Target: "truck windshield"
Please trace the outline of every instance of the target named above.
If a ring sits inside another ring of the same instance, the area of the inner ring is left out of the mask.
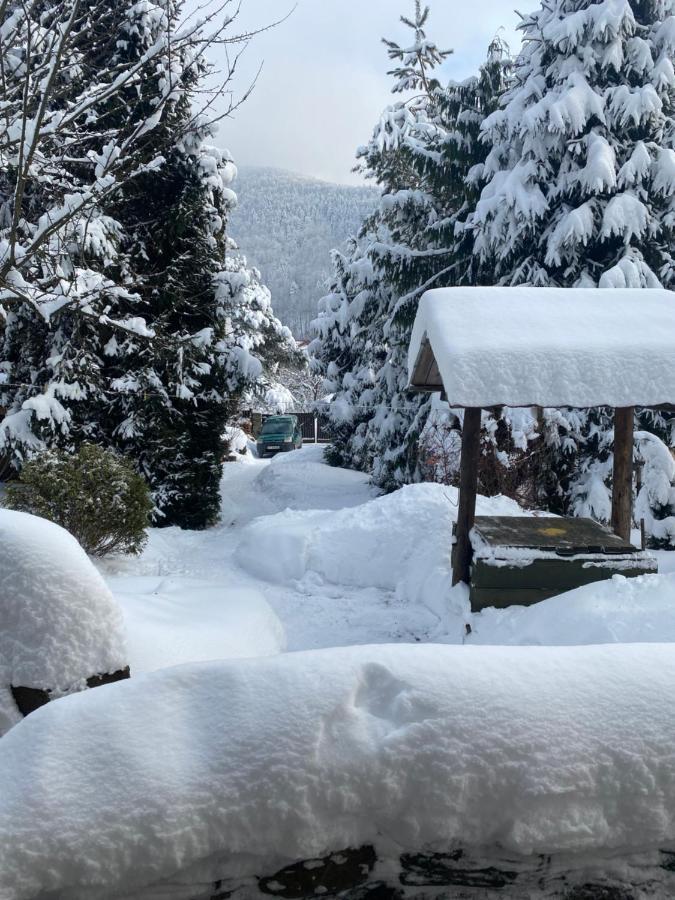
[[[262,434],[268,435],[269,434],[291,433],[293,429],[293,426],[291,421],[287,419],[272,419],[265,422],[262,429]]]

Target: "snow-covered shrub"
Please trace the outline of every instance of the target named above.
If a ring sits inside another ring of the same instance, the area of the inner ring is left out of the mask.
[[[61,526],[75,536],[86,552],[98,556],[113,552],[136,554],[140,552],[145,542],[152,504],[146,483],[125,460],[110,451],[91,444],[83,444],[75,454],[53,450],[42,454],[23,466],[20,479],[7,485],[4,503],[9,508],[43,517]]]
[[[637,461],[642,468],[635,504],[635,518],[637,523],[644,520],[648,546],[653,549],[672,549],[675,545],[675,461],[672,450],[655,435],[648,432],[639,431],[635,433]]]
[[[22,713],[26,714],[51,699],[129,675],[122,615],[102,577],[71,534],[45,519],[12,510],[0,509],[0,690],[0,736],[19,721]]]

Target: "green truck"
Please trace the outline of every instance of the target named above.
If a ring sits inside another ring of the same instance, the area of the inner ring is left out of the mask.
[[[275,454],[279,452],[288,452],[302,447],[303,440],[302,433],[298,418],[293,415],[281,415],[266,418],[257,437],[257,451],[260,458],[268,454]]]

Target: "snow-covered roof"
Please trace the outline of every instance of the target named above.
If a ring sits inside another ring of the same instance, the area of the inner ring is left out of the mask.
[[[434,289],[421,298],[409,350],[409,378],[414,390],[445,390],[451,407],[531,406],[557,407],[626,406],[653,406],[675,402],[675,292],[649,289],[468,288]]]

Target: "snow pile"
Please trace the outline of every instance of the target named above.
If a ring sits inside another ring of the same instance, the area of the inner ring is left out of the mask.
[[[280,511],[288,507],[298,509],[338,509],[360,505],[375,495],[376,490],[369,485],[369,475],[359,472],[331,467],[324,463],[324,447],[320,445],[305,446],[302,450],[275,456],[269,465],[262,470],[257,479],[257,487]]]
[[[247,459],[252,457],[249,444],[249,439],[247,435],[241,428],[228,426],[224,432],[224,438],[226,442],[230,456],[235,459],[239,457]]]
[[[252,522],[243,530],[236,561],[251,574],[275,583],[290,584],[311,573],[331,583],[351,587],[374,587],[395,592],[412,603],[422,602],[440,615],[445,615],[451,583],[450,561],[452,526],[457,514],[457,489],[436,484],[417,484],[404,487],[394,493],[373,499],[359,506],[331,512],[321,510],[287,511]],[[523,515],[516,502],[503,497],[489,498],[479,497],[477,508],[478,515]]]
[[[271,864],[320,856],[328,851],[395,841],[400,852],[434,848],[500,846],[508,852],[527,854],[640,851],[670,846],[675,840],[675,657],[669,645],[570,648],[485,648],[408,645],[350,648],[283,655],[266,659],[181,666],[66,698],[39,710],[0,740],[0,896],[16,900],[52,890],[70,899],[110,896],[155,882],[208,858],[236,866],[238,877],[268,871]]]
[[[104,581],[74,537],[62,528],[44,519],[23,513],[0,509],[0,682],[0,735],[20,717],[9,691],[9,685],[51,690],[54,696],[83,688],[88,677],[118,671],[127,665],[121,613]]]
[[[116,597],[122,608],[128,636],[129,662],[134,673],[148,672],[182,663],[212,660],[272,655],[285,650],[285,632],[280,620],[259,592],[253,589],[227,587],[220,583],[183,577],[160,578],[140,576],[136,578],[111,579]]]
[[[510,645],[578,645],[634,642],[675,643],[675,576],[649,575],[632,578],[616,575],[610,580],[584,586],[528,607],[517,606],[501,609],[489,608],[473,616],[471,621],[472,633],[467,641],[477,644]]]
[[[675,371],[672,365],[672,335],[675,331],[675,293],[666,290],[626,289],[492,288],[444,288],[427,292],[420,302],[409,350],[409,376],[411,381],[424,339],[429,340],[451,407],[532,406],[569,407],[658,405],[672,402],[675,397]]]

